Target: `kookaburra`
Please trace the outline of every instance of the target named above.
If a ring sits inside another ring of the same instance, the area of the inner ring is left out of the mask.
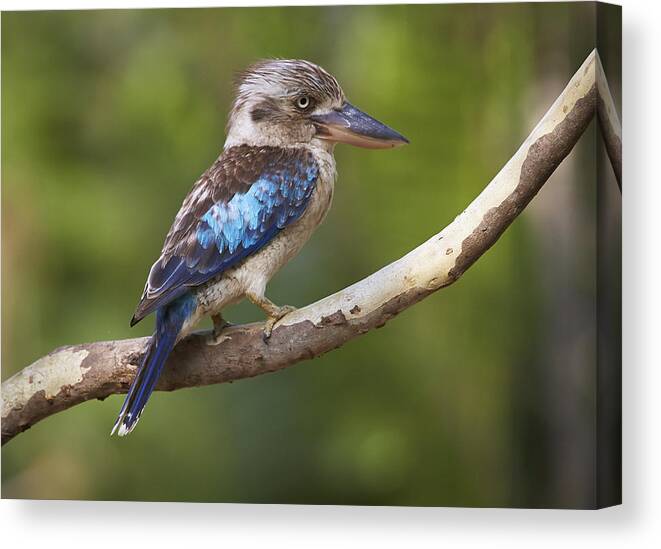
[[[266,286],[275,273],[298,253],[324,218],[331,205],[336,174],[333,152],[337,142],[372,148],[391,148],[409,142],[403,136],[348,103],[342,89],[335,78],[319,66],[304,60],[265,60],[255,64],[240,75],[227,127],[227,136],[222,153],[209,169],[196,181],[175,218],[158,259],[151,268],[143,293],[132,320],[133,325],[152,312],[156,312],[156,327],[143,360],[121,409],[113,430],[124,436],[134,428],[157,382],[167,358],[177,342],[188,334],[203,316],[212,316],[216,337],[223,327],[222,310],[246,297],[265,312],[267,320],[263,336],[269,338],[275,323],[293,308],[276,305],[265,296]]]

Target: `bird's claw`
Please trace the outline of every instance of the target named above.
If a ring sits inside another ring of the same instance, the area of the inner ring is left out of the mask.
[[[222,317],[218,316],[212,318],[214,323],[212,332],[207,335],[206,344],[212,346],[218,345],[221,342],[223,333],[225,329],[233,325],[229,322],[225,321]]]
[[[278,308],[277,313],[267,319],[262,335],[262,338],[265,344],[268,344],[268,341],[270,338],[275,324],[285,316],[290,313],[296,311],[296,308],[292,306],[286,305]]]

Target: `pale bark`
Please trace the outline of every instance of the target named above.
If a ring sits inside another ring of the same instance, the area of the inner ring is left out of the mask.
[[[598,118],[607,153],[610,159],[618,184],[621,190],[622,184],[622,132],[620,120],[612,97],[605,73],[601,62],[597,53],[596,60],[596,79],[598,91]]]
[[[597,101],[596,67],[598,60],[593,50],[555,102],[514,155],[480,194],[451,224],[403,257],[351,286],[286,316],[276,326],[267,345],[262,338],[262,323],[230,327],[217,345],[209,345],[204,335],[195,333],[177,345],[157,386],[158,391],[228,382],[279,370],[305,359],[313,358],[338,347],[351,339],[383,325],[397,314],[435,291],[456,281],[482,254],[486,252],[527,205],[574,146],[595,114]],[[112,394],[126,392],[134,376],[148,338],[71,345],[57,349],[2,383],[2,443],[48,416],[90,399],[102,399]]]

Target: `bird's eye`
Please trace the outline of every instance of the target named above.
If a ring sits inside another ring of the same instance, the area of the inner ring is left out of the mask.
[[[312,103],[312,102],[309,96],[304,95],[297,98],[296,103],[296,105],[299,109],[304,110],[309,108]]]

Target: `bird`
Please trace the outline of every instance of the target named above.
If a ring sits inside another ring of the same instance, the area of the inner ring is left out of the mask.
[[[409,143],[407,138],[349,103],[337,79],[319,65],[301,59],[267,59],[256,62],[238,74],[235,80],[235,93],[226,128],[226,138],[221,154],[193,185],[176,216],[166,237],[159,257],[151,268],[142,295],[130,324],[134,325],[151,313],[155,313],[155,329],[111,432],[123,436],[134,429],[174,347],[206,315],[213,320],[212,340],[217,342],[227,324],[222,315],[223,309],[246,298],[266,313],[263,337],[267,345],[275,323],[295,309],[289,305],[278,306],[265,296],[266,285],[277,272],[297,254],[323,220],[331,205],[336,177],[334,147],[339,142],[372,149],[388,149]]]

